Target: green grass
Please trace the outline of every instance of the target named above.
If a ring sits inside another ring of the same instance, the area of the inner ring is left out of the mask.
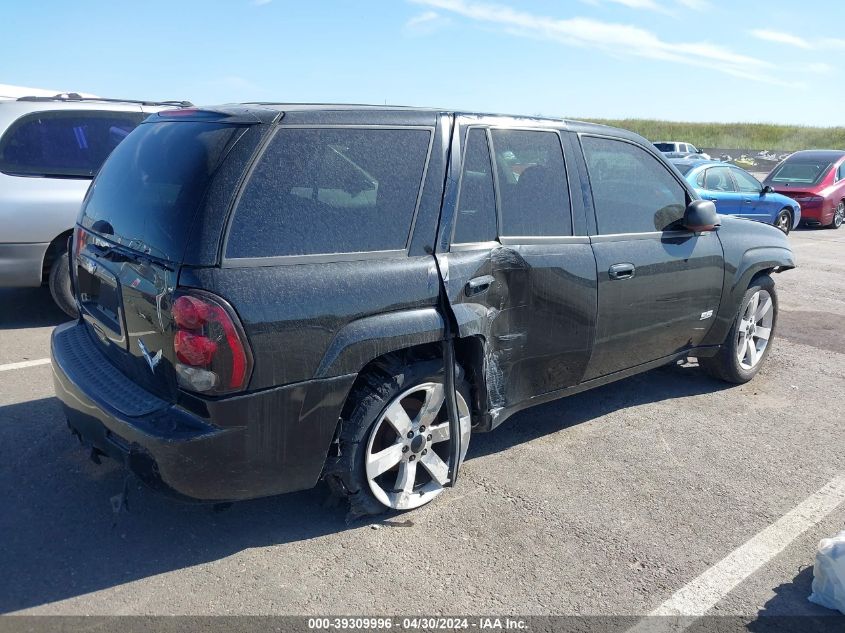
[[[746,150],[795,151],[805,149],[845,149],[845,127],[833,127],[829,128],[765,124],[727,123],[693,123],[638,119],[609,120],[599,119],[586,119],[589,121],[624,128],[635,132],[652,141],[679,141],[692,143],[700,148],[741,149]]]

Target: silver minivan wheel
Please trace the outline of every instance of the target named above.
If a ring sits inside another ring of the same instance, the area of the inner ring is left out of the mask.
[[[440,494],[448,480],[449,452],[449,430],[444,385],[438,382],[427,382],[412,387],[393,397],[371,430],[364,455],[366,475],[370,490],[377,500],[387,508],[398,510],[414,509],[430,502]],[[457,397],[461,431],[462,461],[466,453],[471,433],[471,420],[468,406],[460,391]]]

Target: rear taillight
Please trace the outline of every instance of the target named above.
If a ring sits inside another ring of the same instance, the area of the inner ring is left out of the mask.
[[[79,226],[74,228],[72,247],[72,252],[71,254],[74,261],[76,257],[84,248],[88,241],[90,234]]]
[[[819,196],[803,196],[794,198],[802,207],[807,208],[819,206],[824,202],[824,198]]]
[[[216,395],[242,390],[246,387],[252,367],[252,358],[244,332],[234,311],[221,299],[205,291],[189,290],[176,292],[171,311],[175,330],[173,342],[176,361],[175,366],[180,387],[192,391]]]

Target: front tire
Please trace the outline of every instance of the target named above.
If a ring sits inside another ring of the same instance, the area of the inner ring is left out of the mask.
[[[76,318],[78,314],[71,284],[68,255],[67,250],[63,250],[57,254],[51,266],[49,274],[49,288],[52,297],[57,306],[71,318]]]
[[[834,212],[833,218],[830,224],[827,225],[827,228],[834,229],[839,229],[845,221],[845,201],[841,201]]]
[[[735,321],[726,339],[717,355],[711,358],[700,358],[700,365],[715,378],[735,384],[742,384],[751,380],[759,371],[768,355],[775,332],[778,312],[778,301],[774,282],[769,275],[764,275],[755,279],[744,295]]]
[[[788,235],[792,228],[793,219],[790,210],[784,208],[779,213],[775,220],[774,226],[780,229],[783,233]]]
[[[350,393],[342,417],[337,457],[330,458],[323,476],[333,493],[348,500],[351,517],[414,509],[431,502],[442,493],[448,478],[449,456],[449,432],[446,408],[442,362],[438,360],[415,361],[406,365],[397,359],[373,370],[362,376]],[[458,386],[457,402],[461,425],[462,460],[466,453],[471,433],[469,389],[460,371],[456,371]]]

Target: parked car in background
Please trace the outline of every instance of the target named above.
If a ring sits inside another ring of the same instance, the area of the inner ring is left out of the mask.
[[[763,183],[799,203],[802,209],[802,221],[808,225],[821,226],[837,229],[845,222],[845,151],[833,150],[807,150],[794,153],[774,168]]]
[[[758,372],[773,344],[778,306],[773,274],[795,267],[787,236],[769,226],[718,215],[645,139],[627,131],[572,121],[392,107],[264,104],[167,111],[149,117],[112,153],[90,188],[76,225],[72,260],[81,318],[54,329],[51,347],[55,388],[72,429],[99,453],[113,455],[149,484],[187,499],[230,501],[310,488],[322,477],[356,514],[416,508],[435,498],[452,483],[473,431],[490,431],[521,410],[693,355],[714,377],[744,384]]]
[[[670,141],[660,141],[654,143],[654,146],[661,152],[665,154],[678,154],[688,156],[698,155],[700,157],[704,159],[709,159],[712,157],[700,150],[690,143]]]
[[[714,202],[719,213],[733,215],[772,224],[787,234],[801,222],[803,210],[797,201],[775,192],[771,187],[763,185],[753,176],[737,166],[722,162],[694,159],[672,159],[671,161],[702,198]]]
[[[67,244],[83,198],[91,180],[109,154],[149,113],[174,106],[174,102],[161,103],[80,97],[76,92],[48,97],[23,97],[12,100],[0,100],[0,253],[0,287],[32,287],[47,283],[57,306],[73,317],[76,313],[68,272]]]

